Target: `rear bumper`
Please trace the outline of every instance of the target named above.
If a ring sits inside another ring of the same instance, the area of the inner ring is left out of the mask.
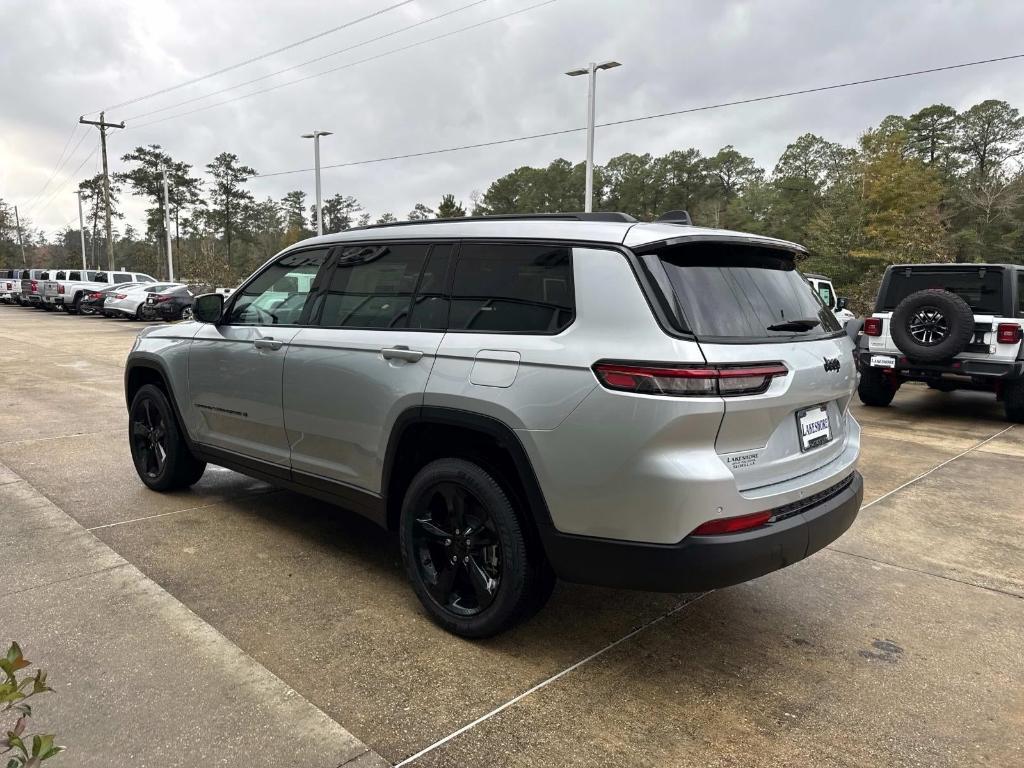
[[[896,361],[895,372],[901,376],[917,379],[927,379],[946,374],[973,377],[981,377],[1005,379],[1015,379],[1024,377],[1024,361],[993,361],[964,358],[941,363],[923,363],[913,362],[901,355],[894,355]],[[861,352],[859,362],[861,370],[869,369],[871,356],[885,353],[873,352]]]
[[[720,588],[750,580],[792,564],[823,548],[845,532],[857,517],[863,498],[863,478],[854,472],[821,500],[795,513],[780,510],[780,520],[747,532],[713,536],[690,536],[675,545],[649,544],[563,534],[549,529],[540,531],[548,558],[560,578],[574,582],[652,591],[689,592]]]

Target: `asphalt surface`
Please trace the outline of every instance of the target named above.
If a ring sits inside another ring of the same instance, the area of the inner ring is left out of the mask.
[[[352,513],[213,467],[192,491],[158,496],[138,482],[128,454],[122,366],[140,324],[0,306],[0,462],[315,707],[393,764],[433,765],[954,766],[1024,765],[1024,510],[1020,479],[1024,464],[1024,427],[1009,428],[995,399],[978,393],[945,394],[907,385],[889,409],[854,409],[864,429],[865,507],[852,529],[830,547],[803,562],[747,584],[702,595],[649,594],[560,584],[546,609],[530,623],[491,641],[466,642],[445,634],[427,619],[404,579],[396,547],[389,537]]]

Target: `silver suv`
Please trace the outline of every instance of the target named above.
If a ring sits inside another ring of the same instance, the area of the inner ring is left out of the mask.
[[[546,602],[556,579],[649,590],[696,591],[736,584],[798,561],[838,538],[860,510],[863,480],[855,470],[861,431],[848,409],[856,384],[854,344],[793,266],[800,245],[767,238],[664,221],[642,224],[623,214],[600,213],[434,221],[361,228],[302,242],[273,257],[229,298],[213,293],[195,299],[194,321],[144,329],[128,359],[125,379],[133,460],[143,483],[161,492],[195,484],[209,462],[340,504],[397,533],[409,580],[429,614],[444,628],[470,638],[494,634],[529,616]]]

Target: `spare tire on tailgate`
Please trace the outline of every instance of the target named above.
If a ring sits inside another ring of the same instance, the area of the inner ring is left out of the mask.
[[[936,362],[949,359],[962,352],[971,341],[974,331],[974,315],[969,305],[959,295],[940,289],[929,289],[916,292],[908,296],[898,304],[892,315],[890,333],[895,344],[909,359],[924,362]]]

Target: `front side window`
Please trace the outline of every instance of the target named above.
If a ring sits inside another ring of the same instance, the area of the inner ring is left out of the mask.
[[[487,333],[498,332],[528,334],[561,332],[573,321],[574,303],[571,250],[564,246],[516,244],[465,243],[460,250],[453,279],[449,329]]]
[[[155,279],[147,275],[143,274],[135,274],[135,281],[140,284],[145,283],[150,283],[155,282]]]
[[[298,323],[310,294],[315,277],[326,260],[327,250],[314,250],[287,254],[268,267],[238,293],[228,313],[226,323],[234,325],[294,325]]]
[[[319,324],[324,327],[373,328],[406,328],[408,324],[412,301],[427,254],[429,245],[423,243],[352,245],[341,249],[324,298]]]
[[[73,281],[77,281],[81,279],[81,273],[76,271],[72,271],[68,273],[68,278],[66,279]]]

